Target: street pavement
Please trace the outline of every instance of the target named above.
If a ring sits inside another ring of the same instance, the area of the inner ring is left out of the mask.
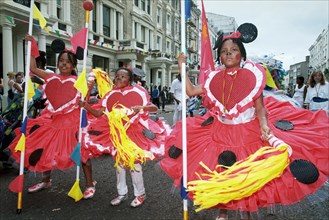
[[[183,219],[183,207],[179,190],[173,186],[172,180],[159,168],[158,161],[148,161],[143,168],[143,172],[147,198],[142,206],[137,208],[131,208],[129,204],[133,199],[133,190],[130,175],[127,175],[127,182],[129,191],[127,200],[118,206],[111,206],[110,201],[117,195],[114,161],[110,156],[104,156],[92,160],[93,168],[93,177],[97,181],[96,188],[96,194],[92,199],[75,202],[67,194],[75,181],[76,172],[75,168],[65,171],[54,171],[52,174],[52,187],[36,193],[31,194],[27,193],[27,188],[32,185],[38,182],[41,178],[39,174],[31,173],[26,173],[25,177],[23,197],[23,208],[21,214],[16,214],[17,200],[17,194],[13,193],[8,190],[8,184],[17,176],[18,172],[16,169],[4,169],[0,163],[0,220],[44,219],[48,220],[59,219],[85,220],[86,219],[101,220],[105,219],[118,220],[132,220],[136,219],[147,220],[174,220]],[[327,220],[329,216],[328,207],[329,209],[328,186],[316,194],[292,207],[283,209],[279,206],[275,206],[275,212],[271,209],[263,209],[258,213],[253,213],[252,219],[279,220]],[[217,215],[217,210],[207,210],[199,212],[195,212],[195,208],[190,201],[188,209],[188,215],[189,219],[203,220],[214,220]],[[172,123],[173,110],[173,106],[170,105],[165,108],[166,112],[158,111],[157,115],[165,120],[170,124]],[[239,214],[234,211],[229,211],[229,219],[240,219]],[[84,191],[84,178],[82,172],[80,172],[81,178],[80,186]]]

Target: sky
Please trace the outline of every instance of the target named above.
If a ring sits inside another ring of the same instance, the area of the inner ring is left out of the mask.
[[[245,45],[247,52],[247,56],[255,56],[274,55],[274,58],[282,61],[284,70],[288,70],[290,65],[305,61],[305,57],[309,55],[309,49],[314,43],[323,30],[327,28],[329,23],[329,0],[256,0],[252,1],[224,0],[204,0],[205,11],[227,16],[234,17],[238,25],[245,23],[252,23],[258,28],[258,35],[256,40]],[[201,8],[201,0],[197,0],[200,10]]]

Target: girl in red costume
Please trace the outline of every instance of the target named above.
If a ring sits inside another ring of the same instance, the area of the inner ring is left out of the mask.
[[[27,124],[26,133],[25,162],[24,166],[31,171],[43,173],[42,181],[28,188],[28,193],[36,192],[51,186],[51,180],[50,178],[51,170],[64,170],[75,166],[75,163],[69,158],[78,141],[77,141],[80,119],[80,108],[78,104],[80,98],[80,94],[73,85],[76,81],[77,77],[77,59],[75,54],[69,51],[64,50],[59,53],[57,66],[60,73],[58,74],[37,68],[35,57],[31,56],[30,71],[45,81],[43,98],[47,98],[46,104],[46,108],[42,111],[41,116],[35,119],[28,119]],[[12,154],[11,156],[19,163],[20,153],[14,150],[21,135],[19,133],[10,147]],[[33,40],[32,36],[27,35],[25,40]],[[86,184],[88,187],[92,186],[92,181]]]
[[[319,174],[313,179],[301,182],[293,174],[291,166],[285,169],[281,176],[269,182],[262,188],[250,196],[239,200],[233,200],[225,204],[218,204],[213,208],[220,208],[220,213],[216,220],[224,220],[228,218],[227,210],[237,210],[248,213],[256,211],[260,208],[278,204],[286,205],[295,203],[301,200],[306,196],[313,193],[327,181],[328,171],[328,119],[324,111],[315,113],[301,108],[296,108],[287,102],[281,103],[271,97],[265,99],[266,107],[264,104],[262,92],[265,86],[266,77],[263,67],[250,62],[244,62],[247,58],[245,49],[241,39],[241,33],[237,32],[224,38],[218,49],[218,54],[225,69],[211,72],[203,85],[193,86],[186,75],[186,92],[188,96],[205,95],[205,101],[210,107],[206,115],[186,119],[187,134],[187,181],[200,180],[197,174],[208,173],[198,162],[202,162],[211,170],[222,171],[226,169],[215,167],[219,165],[230,166],[254,153],[263,146],[270,146],[267,139],[273,135],[287,143],[293,149],[290,158],[291,164],[301,159],[312,163]],[[166,158],[160,161],[161,168],[173,179],[176,186],[180,187],[182,179],[182,143],[181,122],[179,122],[166,140],[165,151]],[[290,120],[295,128],[283,130],[274,124],[280,119]],[[178,59],[179,66],[186,61],[186,57],[182,53]],[[189,192],[188,196],[193,200],[193,192]],[[247,214],[242,219],[249,219],[251,214]]]
[[[111,112],[113,107],[118,103],[132,110],[128,115],[130,119],[130,124],[127,133],[129,137],[137,146],[151,154],[154,157],[163,156],[164,150],[164,140],[167,134],[166,129],[158,122],[154,121],[149,118],[149,112],[156,112],[158,108],[149,102],[150,98],[146,90],[139,85],[132,86],[133,74],[128,68],[120,68],[115,72],[114,85],[113,89],[104,96],[101,101],[101,107],[97,109],[93,108],[86,101],[79,104],[95,117],[89,117],[89,122],[84,135],[84,153],[83,158],[97,157],[103,154],[111,154],[114,158],[118,154],[113,142],[113,140],[110,132],[108,119],[104,112]],[[130,171],[134,188],[135,199],[129,204],[133,207],[138,207],[143,203],[146,197],[143,180],[142,167],[138,162],[135,162],[135,169]],[[127,199],[128,189],[126,183],[126,172],[125,168],[119,164],[116,171],[117,177],[117,184],[118,196],[111,201],[112,206],[118,205],[122,202]]]

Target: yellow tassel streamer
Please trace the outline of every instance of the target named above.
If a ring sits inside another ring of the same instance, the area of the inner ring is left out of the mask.
[[[202,174],[196,174],[201,178],[198,180],[188,182],[188,186],[187,191],[194,193],[194,205],[200,206],[196,210],[197,212],[206,209],[210,208],[219,204],[226,204],[231,201],[235,200],[239,200],[250,196],[262,188],[266,184],[272,180],[280,176],[289,163],[289,159],[287,150],[289,145],[282,145],[277,148],[269,147],[262,147],[256,152],[245,159],[237,162],[226,170],[222,172],[212,171],[202,162],[199,164],[206,169],[208,173]],[[200,176],[208,177],[209,179],[205,180]],[[219,164],[216,169],[221,166]]]
[[[121,105],[114,105],[111,112],[103,112],[107,115],[109,123],[111,139],[114,146],[117,150],[115,168],[119,165],[124,167],[128,167],[132,170],[135,169],[134,163],[145,163],[147,158],[153,159],[152,155],[145,152],[140,148],[127,136],[126,132],[130,125],[129,120],[127,113],[130,110]],[[121,106],[121,108],[116,108],[117,106]],[[127,122],[123,125],[123,121]]]
[[[110,79],[108,74],[100,69],[94,69],[91,71],[93,71],[96,77],[98,93],[101,98],[110,91],[111,91],[113,87],[113,83],[111,79]]]

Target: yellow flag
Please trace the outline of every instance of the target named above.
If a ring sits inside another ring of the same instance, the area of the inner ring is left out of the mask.
[[[272,88],[277,89],[277,87],[268,68],[264,65],[264,67],[266,71],[266,85]]]
[[[86,76],[86,70],[84,69],[81,73],[78,78],[74,84],[74,87],[85,97],[86,97],[88,90],[88,88]]]
[[[39,21],[39,25],[40,25],[42,29],[46,26],[47,22],[45,18],[44,18],[39,10],[34,3],[33,16],[33,18],[36,19],[40,20]]]
[[[29,76],[28,78],[28,100],[30,100],[35,94],[35,92],[33,84]]]
[[[68,195],[69,196],[75,200],[75,202],[77,202],[83,198],[83,195],[79,185],[80,179],[77,179],[69,192]]]
[[[15,148],[15,152],[20,151],[20,152],[24,152],[25,150],[25,139],[26,141],[25,136],[23,132]]]

